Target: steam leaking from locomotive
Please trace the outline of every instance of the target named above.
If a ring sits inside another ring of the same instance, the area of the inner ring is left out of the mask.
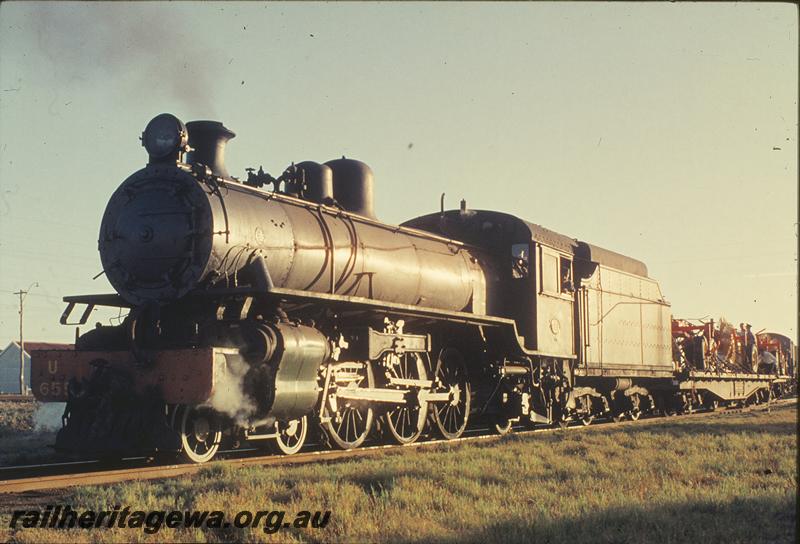
[[[243,425],[249,423],[256,412],[257,408],[255,404],[245,391],[245,381],[249,368],[244,360],[237,358],[230,358],[227,362],[225,375],[216,383],[213,393],[208,401],[211,407],[217,411],[228,416],[238,423]]]

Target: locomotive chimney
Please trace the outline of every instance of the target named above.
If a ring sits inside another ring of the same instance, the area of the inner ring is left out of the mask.
[[[230,177],[225,167],[224,160],[225,145],[236,134],[223,126],[222,122],[201,120],[203,121],[192,121],[185,124],[189,134],[189,146],[194,150],[187,154],[186,161],[190,164],[200,163],[210,168],[214,175],[225,178]]]
[[[363,162],[343,157],[324,163],[333,171],[333,191],[335,200],[346,210],[372,219],[376,219],[374,211],[374,197],[373,193],[374,187],[373,174],[370,168]]]

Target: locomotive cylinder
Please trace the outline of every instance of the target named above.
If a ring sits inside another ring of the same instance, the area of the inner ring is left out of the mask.
[[[308,326],[280,323],[278,324],[265,324],[265,337],[270,345],[267,347],[268,359],[261,364],[253,365],[244,382],[251,397],[255,400],[259,417],[274,417],[278,419],[293,419],[301,417],[313,409],[318,400],[319,388],[317,382],[319,368],[330,355],[329,344],[323,333]]]

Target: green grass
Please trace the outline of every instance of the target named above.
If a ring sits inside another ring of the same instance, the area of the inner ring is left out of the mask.
[[[34,414],[41,403],[31,400],[17,400],[15,401],[0,401],[0,466],[34,463],[55,459],[57,455],[51,446],[54,444],[56,432],[52,430],[35,430],[35,419]]]
[[[359,460],[300,466],[232,468],[213,464],[191,478],[75,489],[57,501],[78,508],[106,509],[118,503],[145,510],[219,509],[231,516],[241,510],[332,510],[331,521],[324,530],[288,529],[269,536],[260,529],[189,530],[165,529],[153,536],[134,529],[54,531],[27,529],[2,535],[20,542],[129,541],[382,542],[648,542],[794,542],[796,537],[797,447],[796,405],[782,406],[769,413],[761,412],[656,420],[607,429],[601,427],[529,436],[510,436],[499,442],[453,445],[434,450],[407,450]],[[8,526],[9,507],[0,517],[0,524]]]

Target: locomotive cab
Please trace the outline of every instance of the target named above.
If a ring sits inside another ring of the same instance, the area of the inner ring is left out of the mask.
[[[456,210],[412,219],[405,225],[461,240],[489,253],[492,261],[504,264],[502,268],[494,273],[487,268],[485,272],[487,279],[487,314],[515,320],[520,342],[527,351],[554,358],[576,358],[576,345],[574,327],[574,311],[576,291],[573,267],[574,253],[578,241],[511,215],[499,212],[478,210]]]
[[[573,323],[574,317],[574,301],[575,291],[572,278],[572,254],[540,243],[535,243],[539,257],[538,277],[535,283],[537,308],[536,333],[536,349],[546,355],[569,358],[575,356],[575,340]]]
[[[540,242],[532,234],[526,243],[512,242],[510,246],[511,260],[504,316],[514,319],[517,323],[519,333],[524,337],[525,348],[547,356],[571,358],[575,356],[574,311],[575,290],[573,276],[572,254],[562,251]]]

